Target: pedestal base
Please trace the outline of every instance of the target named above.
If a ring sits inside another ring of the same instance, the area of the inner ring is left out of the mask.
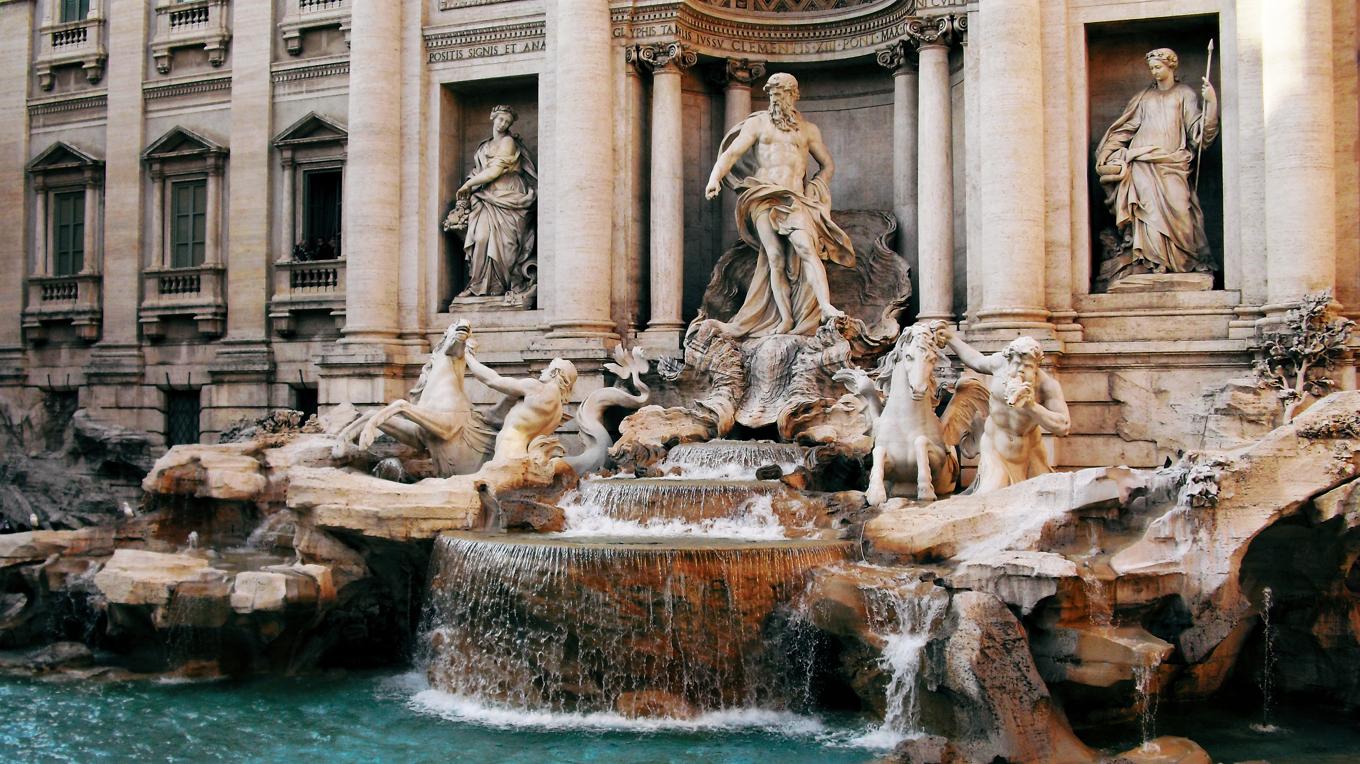
[[[1107,291],[1113,293],[1164,292],[1177,291],[1208,291],[1213,289],[1213,275],[1208,273],[1156,273],[1152,274],[1137,274],[1124,277],[1110,284]]]

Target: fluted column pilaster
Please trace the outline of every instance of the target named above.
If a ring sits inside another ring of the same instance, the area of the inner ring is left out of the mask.
[[[380,342],[394,339],[398,332],[398,258],[400,250],[401,174],[399,142],[401,134],[401,88],[393,85],[392,74],[402,71],[402,30],[403,4],[382,0],[352,0],[347,158],[343,238],[346,261],[346,342]]]
[[[682,69],[697,63],[697,55],[676,42],[635,47],[631,52],[634,63],[652,73],[650,162],[650,315],[646,331],[652,344],[676,345],[684,325],[682,318],[684,231],[682,104]]]
[[[1336,275],[1336,201],[1332,39],[1333,0],[1266,0],[1262,4],[1262,63],[1265,124],[1265,188],[1268,314],[1280,313],[1305,294],[1335,287]]]
[[[996,330],[997,334],[1053,334],[1045,304],[1045,222],[1043,74],[1044,64],[1041,44],[1042,0],[990,0],[979,4],[976,28],[969,31],[979,49],[980,125],[988,126],[973,139],[980,143],[980,237],[983,277],[982,306],[978,313],[978,331]]]

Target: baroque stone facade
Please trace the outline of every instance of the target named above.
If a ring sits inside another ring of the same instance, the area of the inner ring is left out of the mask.
[[[949,321],[970,344],[990,353],[1022,333],[1041,339],[1046,368],[1067,390],[1072,435],[1051,445],[1054,466],[1149,465],[1220,435],[1214,416],[1246,399],[1230,382],[1249,373],[1262,330],[1305,294],[1330,289],[1348,316],[1360,312],[1360,184],[1356,5],[1342,0],[1278,3],[1261,0],[848,0],[681,0],[611,3],[606,0],[197,0],[185,3],[90,0],[80,18],[64,18],[55,0],[0,0],[0,407],[15,422],[45,396],[72,395],[92,418],[168,439],[215,438],[235,421],[274,409],[383,404],[408,390],[432,345],[458,316],[478,326],[479,358],[507,375],[536,373],[558,356],[580,369],[577,402],[606,382],[604,366],[618,342],[674,354],[719,258],[736,240],[732,193],[705,204],[704,184],[726,130],[763,105],[765,77],[788,71],[803,85],[799,107],[819,126],[838,167],[830,189],[838,210],[884,210],[897,220],[896,251],[911,267],[915,301],[906,317]],[[1198,187],[1215,274],[1212,290],[1103,293],[1097,289],[1106,210],[1092,157],[1102,133],[1148,79],[1143,53],[1166,45],[1179,50],[1181,79],[1198,91],[1210,37],[1218,48],[1209,76],[1220,97],[1221,134],[1197,161]],[[468,284],[462,240],[440,227],[470,170],[492,106],[512,107],[520,139],[538,164],[536,301],[449,306]]]

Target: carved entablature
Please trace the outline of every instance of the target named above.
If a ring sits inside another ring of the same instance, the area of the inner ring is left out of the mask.
[[[677,42],[698,54],[719,58],[750,59],[771,62],[829,61],[874,55],[876,48],[933,28],[937,18],[946,18],[944,32],[953,36],[957,28],[951,16],[923,19],[918,15],[922,9],[964,9],[964,3],[957,0],[780,0],[684,0],[680,2],[641,3],[612,10],[614,39],[633,44]]]
[[[529,21],[520,20],[496,25],[483,24],[473,27],[427,29],[423,37],[429,63],[433,64],[513,57],[540,58],[545,50],[545,21],[541,18]]]

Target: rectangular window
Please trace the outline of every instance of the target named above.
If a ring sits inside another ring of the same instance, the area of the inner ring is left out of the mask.
[[[180,268],[201,266],[204,261],[206,221],[206,179],[175,182],[171,187],[171,267]]]
[[[73,276],[82,270],[84,253],[85,197],[83,190],[53,193],[54,216],[53,221],[53,276]]]
[[[60,22],[69,22],[83,20],[87,18],[89,11],[89,0],[59,0],[60,4]]]
[[[319,390],[314,387],[293,387],[295,400],[293,408],[303,414],[304,422],[311,417],[316,416],[319,412]]]
[[[339,240],[341,228],[342,193],[342,171],[337,169],[305,171],[303,187],[303,248],[311,255],[311,259],[330,259],[339,257]]]
[[[199,425],[200,407],[200,391],[196,390],[171,390],[166,393],[166,426],[165,435],[167,446],[198,443],[200,435]]]

